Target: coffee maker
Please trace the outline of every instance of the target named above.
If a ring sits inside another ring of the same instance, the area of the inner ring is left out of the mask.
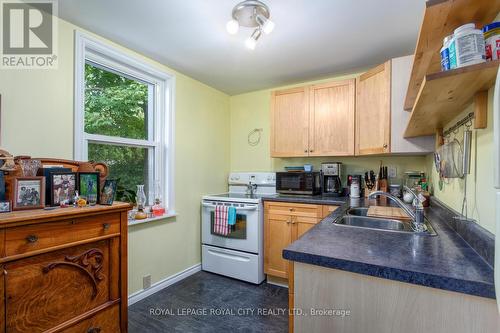
[[[323,195],[329,196],[333,196],[337,197],[342,196],[343,192],[341,181],[341,171],[342,163],[338,162],[329,162],[327,163],[322,163],[321,168],[322,175],[322,179]]]

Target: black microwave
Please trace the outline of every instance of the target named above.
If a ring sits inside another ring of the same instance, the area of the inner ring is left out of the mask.
[[[276,191],[281,194],[315,195],[321,194],[321,181],[320,172],[276,172]]]

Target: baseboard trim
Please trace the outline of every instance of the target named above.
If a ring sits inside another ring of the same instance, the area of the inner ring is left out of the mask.
[[[150,288],[137,291],[132,294],[128,296],[128,306],[129,306],[167,287],[188,277],[200,271],[201,271],[201,262],[188,268],[182,271],[172,275],[168,277],[153,284]]]

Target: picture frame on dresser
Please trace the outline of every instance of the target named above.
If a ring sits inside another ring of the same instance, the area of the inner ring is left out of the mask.
[[[101,192],[100,203],[102,205],[112,205],[114,201],[116,195],[117,187],[117,182],[119,181],[112,179],[107,179],[104,184]]]
[[[49,206],[60,206],[62,202],[66,202],[68,204],[72,204],[77,190],[77,172],[52,172],[49,176],[49,180],[47,182],[48,186],[50,190]]]
[[[0,201],[0,213],[6,213],[11,211],[11,202],[9,201]]]
[[[37,209],[41,209],[45,207],[45,177],[41,176],[37,176],[33,177],[15,177],[13,181],[13,188],[12,209],[13,211],[20,210]]]
[[[78,182],[77,186],[80,196],[84,198],[89,202],[100,203],[100,172],[78,172]]]

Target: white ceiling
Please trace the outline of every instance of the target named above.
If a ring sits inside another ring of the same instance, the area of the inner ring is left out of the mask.
[[[261,89],[361,70],[380,63],[389,58],[413,53],[425,5],[425,0],[263,0],[270,8],[271,18],[276,24],[275,30],[269,35],[263,35],[254,51],[246,49],[243,43],[252,30],[242,27],[237,35],[229,35],[225,30],[225,24],[230,18],[232,8],[239,0],[59,0],[59,15],[66,20],[152,58],[170,67],[231,95]]]

